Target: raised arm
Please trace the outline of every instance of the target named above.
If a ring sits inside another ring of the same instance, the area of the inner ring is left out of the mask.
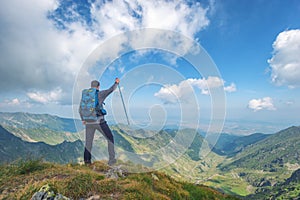
[[[98,99],[99,97],[99,103],[102,103],[108,95],[110,95],[117,87],[120,81],[117,77],[115,80],[115,82],[109,89],[100,91],[99,92]]]

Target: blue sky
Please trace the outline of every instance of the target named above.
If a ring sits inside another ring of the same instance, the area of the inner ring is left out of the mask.
[[[154,49],[132,51],[122,55],[123,46],[116,45],[103,51],[106,57],[114,60],[101,77],[96,64],[86,75],[85,82],[87,86],[91,78],[100,79],[102,88],[108,88],[117,76],[121,78],[121,86],[133,121],[142,126],[153,123],[177,124],[181,105],[189,111],[200,110],[201,128],[208,126],[212,111],[211,96],[208,89],[224,88],[226,97],[226,117],[224,131],[245,134],[258,131],[265,132],[273,132],[291,125],[299,125],[300,97],[300,61],[299,57],[300,47],[300,2],[296,0],[259,0],[249,1],[243,0],[161,1],[84,1],[27,0],[29,1],[14,0],[0,2],[0,36],[1,62],[0,84],[2,88],[0,98],[0,112],[21,111],[35,113],[47,113],[65,117],[73,117],[74,95],[73,88],[78,82],[78,73],[82,73],[84,63],[97,48],[114,37],[123,42],[119,34],[142,28],[153,28],[173,31],[200,43],[212,59],[220,73],[218,77],[203,76],[181,57],[165,51]],[[107,117],[111,123],[124,119],[117,91],[107,101],[107,108],[112,114]],[[130,84],[140,88],[134,92],[128,93]],[[197,106],[192,106],[189,97],[196,96]],[[158,41],[147,37],[143,42],[150,44]],[[187,84],[193,89],[191,94],[187,88]],[[191,119],[187,126],[195,126]],[[129,45],[134,46],[134,42],[142,42],[133,40]],[[133,75],[138,71],[141,75]]]

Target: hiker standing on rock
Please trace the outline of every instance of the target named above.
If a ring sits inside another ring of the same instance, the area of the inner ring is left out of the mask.
[[[112,165],[116,163],[114,147],[114,140],[113,135],[104,117],[106,115],[106,111],[103,107],[104,101],[108,95],[110,95],[117,87],[120,81],[117,77],[114,84],[108,89],[99,91],[100,85],[99,81],[95,80],[91,81],[91,88],[82,90],[82,98],[80,104],[79,111],[82,122],[86,127],[85,141],[84,160],[85,164],[91,164],[91,153],[94,136],[96,130],[102,133],[107,140],[108,144],[108,148],[109,158],[108,165]]]

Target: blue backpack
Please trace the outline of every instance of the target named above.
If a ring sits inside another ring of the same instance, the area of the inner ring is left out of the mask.
[[[79,109],[79,112],[82,117],[83,120],[89,122],[93,121],[97,121],[97,116],[99,116],[99,114],[98,114],[100,109],[99,106],[98,97],[98,93],[99,91],[95,88],[91,88],[89,89],[84,89],[82,92],[82,96]]]

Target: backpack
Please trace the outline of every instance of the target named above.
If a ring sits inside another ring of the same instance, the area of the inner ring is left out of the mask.
[[[82,117],[83,120],[89,122],[93,121],[97,121],[97,116],[99,116],[99,108],[98,97],[98,93],[99,91],[95,88],[92,88],[88,89],[84,89],[82,92],[82,96],[79,109],[79,112]]]

